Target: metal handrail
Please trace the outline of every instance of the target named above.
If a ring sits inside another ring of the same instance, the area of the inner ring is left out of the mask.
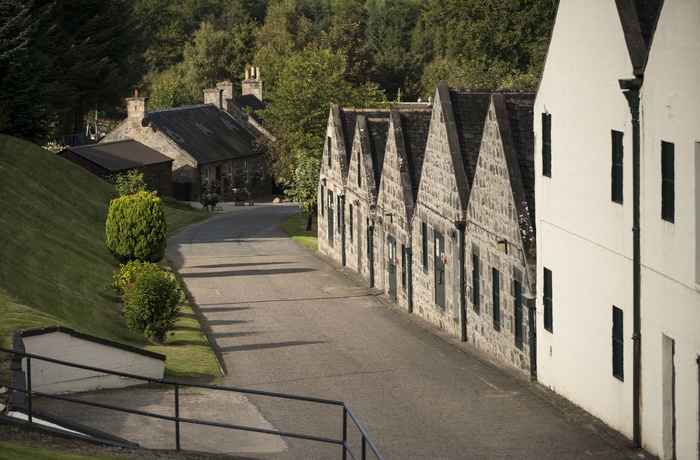
[[[164,379],[160,379],[69,362],[57,359],[0,347],[0,351],[25,358],[27,362],[26,369],[26,380],[27,388],[21,388],[2,382],[3,386],[27,395],[27,415],[29,424],[33,426],[32,396],[37,396],[138,415],[175,422],[176,451],[180,451],[180,423],[187,423],[296,438],[312,441],[339,445],[343,446],[342,458],[346,460],[348,452],[354,460],[367,459],[367,445],[378,460],[382,460],[382,456],[360,424],[357,418],[345,402],[318,398],[233,387],[220,386],[190,382],[180,382]],[[338,439],[281,431],[180,417],[179,412],[179,386],[216,390],[316,403],[326,405],[339,406],[343,407],[342,424],[342,438]],[[174,401],[174,416],[166,415],[72,398],[67,396],[34,391],[32,387],[31,376],[31,359],[44,361],[66,366],[164,385],[173,387],[175,396]],[[357,456],[349,444],[347,437],[348,415],[361,435],[361,457]]]

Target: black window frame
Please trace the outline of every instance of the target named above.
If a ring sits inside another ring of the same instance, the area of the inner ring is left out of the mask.
[[[349,238],[352,243],[354,236],[354,222],[353,215],[354,211],[353,204],[349,202]]]
[[[552,271],[545,267],[543,269],[543,293],[544,315],[543,313],[544,321],[544,328],[551,333],[553,333],[553,280]]]
[[[613,305],[612,310],[612,375],[621,381],[624,381],[624,322],[623,311],[619,308]]]
[[[661,205],[661,218],[674,224],[675,218],[675,147],[673,143],[661,141]]]
[[[333,167],[332,166],[332,141],[331,136],[327,136],[327,151],[328,155],[327,162],[329,168]]]
[[[480,263],[478,254],[472,253],[472,302],[474,311],[478,313],[480,312],[480,282],[479,265]]]
[[[523,337],[523,312],[522,289],[522,284],[518,280],[514,280],[514,326],[514,332],[516,343],[522,343]]]
[[[422,229],[421,234],[422,232],[422,264],[425,270],[428,268],[428,261],[429,257],[428,248],[428,231],[426,222],[421,222]]]
[[[500,330],[500,320],[501,316],[500,299],[500,273],[496,267],[492,267],[492,303],[493,325],[494,329]]]
[[[547,177],[552,177],[552,165],[551,136],[551,114],[547,113],[542,113],[542,174]]]
[[[623,184],[624,180],[623,173],[623,160],[624,156],[623,141],[624,134],[619,131],[612,130],[611,133],[612,155],[611,163],[611,200],[616,203],[623,204]]]
[[[323,217],[325,216],[325,186],[323,185],[321,185],[320,208],[322,218]]]

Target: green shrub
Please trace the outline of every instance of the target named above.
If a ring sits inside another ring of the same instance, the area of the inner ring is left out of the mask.
[[[120,265],[120,271],[114,274],[114,281],[106,286],[106,289],[113,291],[122,297],[128,286],[132,285],[141,274],[148,271],[159,271],[160,269],[155,263],[138,260],[134,260]]]
[[[122,196],[111,201],[106,222],[106,239],[109,250],[121,264],[133,260],[140,260],[152,262],[157,262],[163,259],[167,241],[167,232],[165,216],[161,200],[153,194],[146,192],[140,192],[135,194]]]
[[[115,187],[120,196],[135,194],[143,191],[147,191],[147,185],[143,177],[143,173],[135,169],[131,169],[125,174],[118,174],[115,183]]]
[[[123,297],[125,304],[123,311],[127,321],[127,325],[130,330],[137,333],[141,333],[151,341],[160,344],[164,342],[168,332],[173,329],[179,313],[179,305],[181,298],[181,292],[178,284],[174,276],[162,270],[155,271],[148,269],[139,272],[134,282],[126,287]]]

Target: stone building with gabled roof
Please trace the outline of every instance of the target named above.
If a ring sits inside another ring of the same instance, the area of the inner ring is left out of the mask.
[[[502,361],[522,370],[530,369],[530,348],[528,333],[534,325],[528,324],[528,309],[524,296],[534,296],[536,263],[533,154],[534,142],[532,127],[534,92],[499,93],[491,95],[479,153],[475,166],[466,215],[465,250],[465,261],[468,304],[472,308],[466,308],[468,340],[475,346]]]
[[[375,226],[376,266],[376,286],[381,289],[402,308],[411,311],[413,307],[411,262],[412,254],[411,223],[422,170],[422,166],[431,118],[431,109],[425,106],[421,109],[394,108],[390,113],[384,161],[377,199],[376,215],[378,221]]]
[[[148,99],[136,96],[127,100],[128,118],[104,138],[103,142],[126,139],[134,139],[173,159],[173,196],[180,199],[197,201],[204,190],[216,191],[225,198],[234,198],[234,192],[244,189],[253,196],[271,193],[271,181],[266,172],[265,153],[256,148],[254,143],[263,133],[243,123],[213,103],[167,109],[148,111]],[[219,100],[228,100],[226,92],[219,88]]]
[[[172,167],[173,159],[162,154],[139,142],[129,139],[119,141],[107,142],[66,148],[58,154],[68,160],[80,166],[99,177],[106,178],[135,169],[141,170],[150,189],[157,191],[159,196],[172,196]]]
[[[412,226],[413,311],[423,318],[455,335],[465,337],[466,319],[465,315],[466,303],[464,276],[465,264],[464,239],[469,198],[491,95],[489,91],[474,91],[453,89],[441,82],[437,87]]]

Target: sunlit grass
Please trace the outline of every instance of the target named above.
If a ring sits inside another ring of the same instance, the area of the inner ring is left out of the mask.
[[[306,230],[308,212],[303,212],[300,219],[299,215],[296,215],[286,220],[282,225],[282,229],[296,241],[304,247],[315,250],[318,250],[317,222],[316,216],[314,216],[311,231]]]

